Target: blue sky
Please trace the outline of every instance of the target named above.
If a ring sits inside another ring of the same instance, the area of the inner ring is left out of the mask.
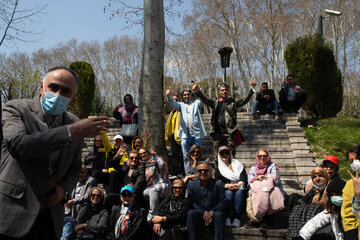
[[[38,36],[32,37],[32,40],[36,39],[36,41],[27,43],[17,41],[15,46],[1,46],[0,51],[9,54],[17,51],[30,53],[38,49],[54,47],[60,42],[66,42],[72,38],[76,38],[80,41],[85,41],[98,40],[102,42],[115,35],[119,36],[124,35],[137,36],[141,35],[141,26],[134,26],[129,29],[125,29],[126,23],[125,17],[117,16],[109,20],[109,13],[104,13],[104,6],[108,6],[108,0],[20,0],[20,8],[30,8],[37,4],[43,5],[48,4],[45,10],[46,12],[40,18],[36,19],[37,23],[28,24],[25,28],[43,32],[40,40]],[[178,32],[182,32],[181,18],[170,21],[170,26]],[[183,10],[189,9],[191,4],[189,0],[185,0],[181,8]],[[130,0],[141,5],[142,5],[142,0]]]

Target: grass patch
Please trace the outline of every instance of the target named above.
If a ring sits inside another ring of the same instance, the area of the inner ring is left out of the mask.
[[[314,127],[303,127],[304,131],[312,150],[317,158],[324,158],[328,155],[334,155],[338,157],[340,161],[340,176],[344,179],[350,179],[346,171],[350,169],[350,165],[346,162],[345,158],[345,154],[347,150],[356,145],[360,144],[360,119],[352,117],[336,117],[326,119],[316,120],[312,119],[311,123]]]

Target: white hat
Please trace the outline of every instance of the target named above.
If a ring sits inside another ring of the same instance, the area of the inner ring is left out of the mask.
[[[116,139],[121,139],[121,141],[123,141],[123,137],[121,135],[117,135],[113,138],[114,142]]]

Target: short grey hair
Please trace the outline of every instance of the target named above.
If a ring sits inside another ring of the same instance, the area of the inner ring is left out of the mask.
[[[198,167],[199,166],[204,164],[208,166],[210,173],[211,176],[213,176],[214,172],[214,170],[211,164],[207,161],[199,161],[196,165],[195,170],[197,173]]]
[[[65,70],[71,73],[75,80],[76,84],[76,87],[77,89],[80,81],[78,74],[74,71],[69,68],[68,68],[64,66],[55,66],[57,67],[50,68],[45,74],[44,78],[42,80],[43,84],[45,84],[45,80],[46,80],[50,73],[56,70],[63,69],[61,70]]]
[[[221,83],[218,85],[218,90],[219,92],[221,87],[224,87],[228,89],[231,87],[225,82]]]

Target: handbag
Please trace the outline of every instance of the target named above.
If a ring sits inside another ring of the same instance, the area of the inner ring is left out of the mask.
[[[245,139],[243,135],[241,130],[237,129],[235,130],[231,133],[231,137],[235,144],[237,146],[241,145],[244,141],[245,143]]]
[[[138,125],[138,124],[133,123],[131,124],[123,124],[120,132],[120,135],[127,137],[132,137],[137,135]]]

